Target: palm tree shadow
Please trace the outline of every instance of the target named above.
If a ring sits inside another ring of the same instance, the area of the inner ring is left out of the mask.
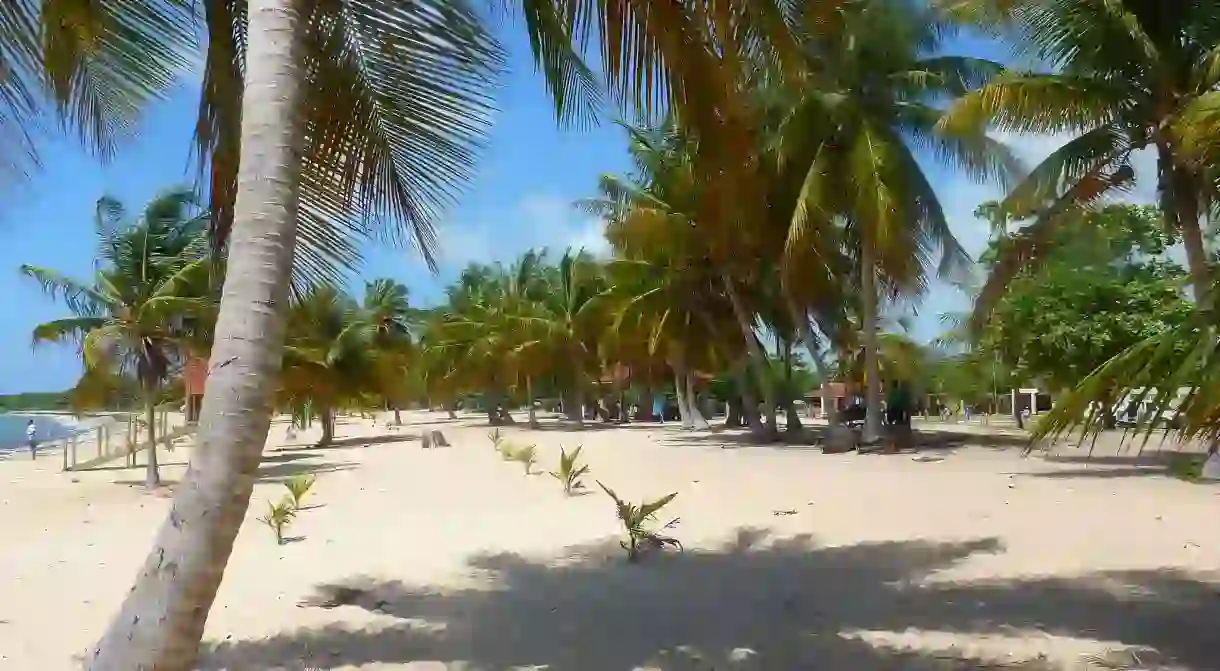
[[[970,635],[993,634],[1029,636],[1028,630],[1154,647],[1177,659],[1186,669],[1214,669],[1213,634],[1220,619],[1220,601],[1211,585],[1174,571],[1110,573],[1074,578],[1047,578],[976,584],[922,583],[921,579],[980,554],[1003,551],[995,538],[948,544],[910,541],[821,548],[809,535],[769,540],[764,529],[742,529],[719,548],[662,555],[641,564],[624,563],[616,541],[571,548],[552,559],[502,554],[473,557],[469,567],[492,581],[489,587],[455,589],[353,578],[342,583],[354,597],[344,604],[380,614],[386,626],[304,628],[267,639],[219,642],[209,646],[199,669],[277,669],[294,664],[320,667],[403,664],[414,661],[461,662],[474,669],[499,669],[538,665],[558,671],[618,671],[651,664],[660,669],[691,668],[678,658],[701,657],[705,668],[722,668],[722,661],[745,654],[755,658],[751,668],[841,671],[999,668],[1013,659],[945,660],[945,650],[887,648],[865,642],[863,632],[905,632],[912,628]],[[1062,668],[1050,664],[1025,668]]]

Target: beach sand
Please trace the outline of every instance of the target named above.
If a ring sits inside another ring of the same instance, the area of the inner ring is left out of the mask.
[[[728,434],[689,434],[675,426],[637,425],[575,431],[505,429],[506,437],[538,443],[540,472],[555,469],[560,445],[584,444],[590,493],[569,499],[545,472],[530,476],[492,451],[481,416],[410,412],[398,433],[356,418],[340,418],[336,446],[301,450],[318,432],[304,432],[286,445],[283,423],[274,424],[251,507],[209,622],[201,669],[534,669],[608,671],[636,669],[971,669],[1039,659],[1034,668],[1077,669],[1082,654],[1124,646],[1154,646],[1184,669],[1220,669],[1215,643],[1220,611],[1220,533],[1216,487],[1187,484],[1105,458],[1091,464],[1023,458],[1013,447],[952,444],[924,461],[905,455],[824,455],[812,448],[748,446]],[[62,474],[57,459],[0,463],[0,577],[0,669],[73,669],[119,605],[169,506],[168,494],[143,492],[141,468]],[[679,492],[659,518],[681,518],[672,532],[686,549],[627,565],[621,557],[613,508],[595,479],[632,501]],[[317,482],[284,547],[256,519],[284,493],[281,481],[298,473],[316,473]],[[335,585],[358,587],[354,603],[333,608],[298,606]],[[181,478],[188,447],[161,454],[167,481]],[[453,447],[422,450],[416,435],[429,427],[442,430]]]

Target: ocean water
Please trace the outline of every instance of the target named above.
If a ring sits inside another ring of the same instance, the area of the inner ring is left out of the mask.
[[[25,415],[18,413],[0,413],[0,459],[15,451],[24,450],[26,440],[25,429],[27,422],[31,419],[35,420],[39,442],[44,443],[67,437],[73,433],[73,426],[62,422],[52,415]]]

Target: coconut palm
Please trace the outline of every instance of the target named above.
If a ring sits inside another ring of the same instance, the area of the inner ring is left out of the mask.
[[[155,410],[161,388],[188,355],[206,351],[208,330],[215,310],[205,234],[208,217],[194,205],[194,195],[185,189],[166,193],[150,202],[136,219],[130,219],[120,203],[108,197],[97,202],[95,226],[99,267],[92,282],[80,282],[44,268],[22,265],[21,272],[41,285],[47,293],[64,304],[74,316],[37,325],[33,332],[33,343],[74,342],[80,346],[85,366],[85,387],[95,387],[93,380],[120,378],[135,381],[140,389],[148,432],[146,486],[152,489],[160,484],[156,451]]]
[[[958,129],[954,134],[939,132],[944,100],[959,96],[1001,70],[997,63],[943,54],[944,20],[922,2],[853,2],[825,25],[820,15],[796,17],[808,84],[775,97],[783,112],[773,139],[781,166],[805,176],[787,237],[789,250],[813,246],[817,237],[833,234],[843,239],[855,260],[860,289],[867,379],[879,380],[877,329],[879,295],[916,295],[926,288],[932,266],[943,276],[964,270],[968,259],[950,229],[938,196],[916,157],[923,151],[974,178],[1006,180],[1019,168],[1009,152],[980,129]],[[866,441],[880,434],[880,385],[868,384],[868,419],[865,429]]]
[[[359,400],[370,391],[380,391],[385,376],[386,358],[396,361],[399,353],[398,343],[382,341],[378,323],[370,320],[355,300],[329,285],[323,285],[313,288],[294,302],[289,313],[288,333],[280,379],[280,399],[295,408],[308,402],[323,428],[319,446],[327,445],[333,440],[336,410]]]
[[[585,204],[608,218],[610,229],[621,228],[620,239],[637,238],[636,246],[657,245],[674,248],[667,253],[673,262],[700,269],[703,280],[714,283],[708,288],[722,295],[728,303],[752,370],[764,393],[764,406],[771,421],[754,427],[763,441],[776,438],[774,391],[766,382],[767,357],[757,337],[757,311],[750,287],[755,284],[759,266],[766,262],[756,236],[745,235],[745,229],[732,221],[737,214],[745,215],[743,204],[714,203],[723,207],[710,207],[713,179],[708,178],[715,164],[708,161],[693,138],[672,122],[653,128],[628,128],[630,150],[635,166],[635,174],[623,177],[603,176],[601,184],[602,197]],[[751,180],[762,173],[754,167],[749,168]]]
[[[379,386],[384,387],[386,403],[394,405],[395,425],[402,424],[399,403],[407,391],[408,376],[406,369],[414,350],[412,331],[417,329],[418,312],[410,306],[409,292],[406,286],[387,278],[381,278],[366,283],[363,305],[363,318],[375,328],[374,345],[384,361],[383,380]]]
[[[1158,197],[1167,227],[1182,234],[1196,299],[1202,302],[1212,286],[1199,218],[1216,204],[1214,174],[1194,158],[1215,146],[1209,137],[1219,96],[1214,92],[1220,79],[1215,48],[1220,39],[1217,2],[1148,3],[1131,0],[1096,2],[1089,0],[952,0],[953,8],[973,20],[989,20],[1014,33],[1014,41],[1051,68],[1046,72],[1007,72],[956,102],[941,124],[945,129],[975,129],[987,126],[1019,133],[1062,134],[1070,137],[1011,190],[1001,205],[1011,215],[1035,218],[1006,242],[976,305],[976,322],[981,320],[1019,270],[1046,257],[1060,229],[1086,219],[1073,215],[1133,186],[1135,178],[1132,162],[1133,153],[1148,148],[1156,157]]]
[[[0,4],[0,63],[4,63],[5,76],[0,79],[0,140],[6,148],[0,161],[0,186],[6,186],[28,174],[39,162],[37,143],[45,129],[43,123],[48,111],[75,132],[86,148],[104,158],[113,155],[120,141],[133,134],[150,103],[160,99],[182,78],[193,71],[194,27],[188,3],[153,0],[120,3],[83,0],[12,0]]]
[[[428,224],[468,170],[472,135],[485,123],[480,92],[490,48],[464,1],[401,3],[384,0],[346,0],[300,6],[287,0],[212,0],[202,3],[209,41],[199,135],[211,167],[211,188],[220,222],[231,212],[228,267],[202,416],[198,456],[131,592],[88,663],[93,670],[152,668],[179,671],[192,667],[207,616],[249,502],[254,470],[268,428],[284,338],[285,312],[297,243],[334,229],[329,213],[365,232],[365,222],[399,221],[423,249],[433,242]],[[703,134],[708,161],[724,166],[720,182],[731,195],[740,144],[736,81],[723,75],[740,53],[779,34],[776,53],[785,53],[779,0],[733,0],[716,14],[735,23],[717,42],[702,8],[660,2],[652,12],[624,0],[522,0],[522,12],[535,54],[561,112],[572,108],[586,82],[572,44],[596,43],[609,85],[620,99],[650,113],[663,102]],[[317,247],[332,261],[352,250],[333,243]],[[302,199],[313,188],[326,198]]]
[[[521,333],[521,342],[515,346],[517,355],[531,356],[534,362],[549,362],[549,371],[543,370],[534,373],[549,372],[566,383],[567,390],[565,406],[568,416],[583,428],[586,392],[590,375],[599,368],[597,336],[601,330],[597,303],[594,299],[605,286],[599,267],[586,253],[567,250],[554,267],[544,267],[536,286],[525,296],[515,295],[510,289],[499,292],[506,319],[500,327]]]

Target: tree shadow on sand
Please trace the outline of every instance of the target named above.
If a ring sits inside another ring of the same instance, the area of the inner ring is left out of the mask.
[[[745,669],[847,671],[1012,668],[1012,659],[989,654],[907,649],[872,644],[852,632],[905,632],[910,628],[981,636],[1039,637],[1042,632],[1156,648],[1188,669],[1215,669],[1214,634],[1220,613],[1220,600],[1212,586],[1171,570],[971,584],[920,583],[921,579],[980,553],[1002,552],[995,538],[956,543],[892,542],[821,548],[807,535],[768,542],[765,530],[742,529],[723,548],[654,557],[638,566],[623,562],[614,541],[574,548],[551,562],[509,554],[475,557],[469,565],[490,582],[486,587],[442,591],[428,586],[352,579],[338,584],[357,588],[341,608],[360,608],[376,615],[360,629],[340,625],[303,629],[262,640],[222,642],[206,649],[200,671],[320,668],[431,661],[465,669],[545,668],[555,671],[624,671],[641,666],[666,670],[740,668],[726,659],[751,657]],[[1034,660],[1022,668],[1056,669],[1050,660]],[[336,585],[319,585],[319,593],[334,593]]]

